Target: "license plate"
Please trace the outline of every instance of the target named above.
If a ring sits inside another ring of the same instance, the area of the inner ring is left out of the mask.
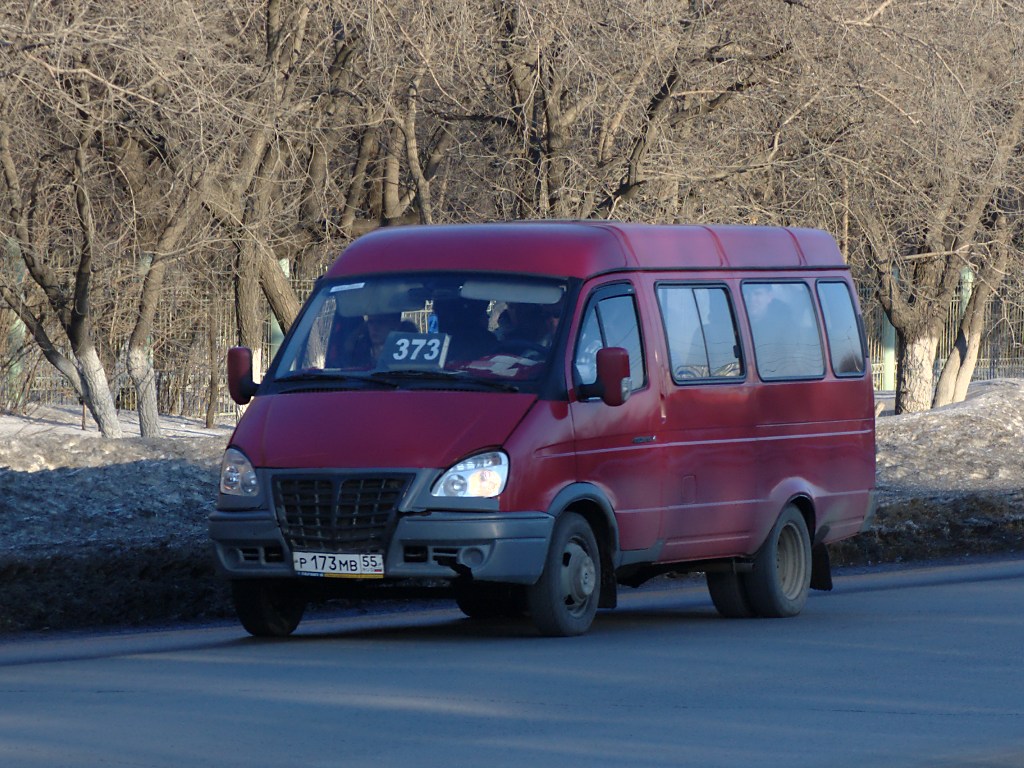
[[[302,552],[293,552],[293,565],[297,575],[336,578],[384,578],[383,554],[349,554]]]

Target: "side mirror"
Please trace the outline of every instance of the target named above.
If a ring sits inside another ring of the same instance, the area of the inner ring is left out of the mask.
[[[227,367],[228,386],[230,395],[233,401],[240,405],[244,405],[248,403],[256,392],[257,386],[253,380],[252,353],[250,349],[245,347],[233,347],[228,350]]]
[[[629,355],[626,349],[619,347],[607,347],[599,350],[596,355],[597,381],[601,391],[600,395],[603,402],[610,406],[619,406],[626,402],[631,392],[630,367]]]

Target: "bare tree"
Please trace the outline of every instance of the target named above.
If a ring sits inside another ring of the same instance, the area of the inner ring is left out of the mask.
[[[18,312],[48,357],[76,388],[105,437],[120,437],[121,429],[104,367],[97,348],[92,302],[93,278],[104,254],[93,206],[94,175],[102,178],[105,174],[97,169],[93,151],[97,127],[91,112],[92,98],[87,80],[69,75],[55,89],[53,82],[40,83],[23,70],[5,84],[9,87],[33,84],[43,103],[12,89],[2,102],[11,112],[23,108],[33,121],[14,126],[0,123],[0,162],[4,170],[6,207],[0,225],[9,244],[13,245],[61,328],[73,356],[73,365],[46,333],[43,315],[9,286],[4,286],[3,297]],[[40,135],[57,143],[57,149],[38,145]],[[58,252],[59,264],[49,264],[50,251]],[[35,132],[36,136],[27,135],[25,128]],[[17,141],[11,135],[17,129]]]
[[[5,249],[24,263],[28,281],[2,270],[0,298],[17,313],[45,356],[89,400],[96,400],[96,368],[132,378],[143,434],[159,434],[157,376],[163,366],[193,364],[184,351],[212,310],[222,311],[222,331],[259,350],[268,311],[287,329],[301,306],[291,278],[311,279],[350,240],[374,227],[512,218],[613,218],[643,221],[724,221],[819,226],[835,232],[856,273],[868,279],[900,334],[900,409],[930,406],[938,336],[964,268],[973,269],[977,291],[964,316],[963,337],[934,402],[963,389],[986,291],[997,288],[1021,226],[1016,199],[1021,151],[1021,22],[1006,4],[945,1],[912,5],[870,0],[735,0],[731,2],[495,0],[380,3],[357,0],[201,0],[184,8],[173,0],[144,0],[130,7],[101,0],[87,4],[29,4],[0,10],[6,67],[0,74],[5,121],[0,128]]]
[[[859,201],[853,206],[879,280],[879,298],[898,334],[897,411],[927,410],[933,403],[934,368],[939,336],[964,270],[1001,250],[984,248],[985,220],[1007,185],[1011,156],[1024,136],[1024,101],[1007,99],[1008,85],[1018,92],[1024,80],[1020,67],[1006,69],[1000,60],[1007,43],[989,27],[998,20],[983,13],[965,15],[958,3],[941,9],[932,17],[926,43],[913,37],[921,32],[921,18],[894,18],[893,24],[914,46],[903,62],[909,77],[888,95],[891,133],[880,133],[872,143],[874,157],[889,161],[860,174]],[[981,67],[961,49],[966,28],[986,40],[986,53],[998,58]],[[998,263],[982,268],[987,285],[1001,273]]]
[[[964,401],[975,370],[984,333],[989,300],[994,296],[1004,279],[1014,246],[1014,239],[1006,213],[999,212],[992,216],[986,229],[991,235],[990,241],[982,245],[986,253],[977,272],[970,272],[972,289],[963,309],[952,348],[944,364],[936,385],[933,407]]]

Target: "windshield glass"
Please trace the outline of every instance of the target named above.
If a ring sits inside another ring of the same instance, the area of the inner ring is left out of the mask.
[[[560,280],[481,273],[436,273],[432,274],[368,276],[319,284],[280,357],[272,376],[278,381],[332,378],[417,381],[458,380],[519,384],[539,380],[548,363],[556,331],[565,305],[566,284]]]

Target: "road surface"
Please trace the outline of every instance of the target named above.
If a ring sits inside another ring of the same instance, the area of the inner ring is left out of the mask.
[[[588,636],[559,639],[538,638],[526,623],[477,624],[448,607],[386,615],[308,620],[290,641],[257,641],[232,624],[129,634],[33,636],[0,640],[0,766],[296,766],[300,767],[475,766],[670,766],[768,768],[1022,768],[1024,764],[1024,558],[963,565],[839,574],[831,594],[813,593],[801,617],[781,620],[726,620],[717,617],[701,582],[687,579],[624,595],[620,609],[600,614]]]

